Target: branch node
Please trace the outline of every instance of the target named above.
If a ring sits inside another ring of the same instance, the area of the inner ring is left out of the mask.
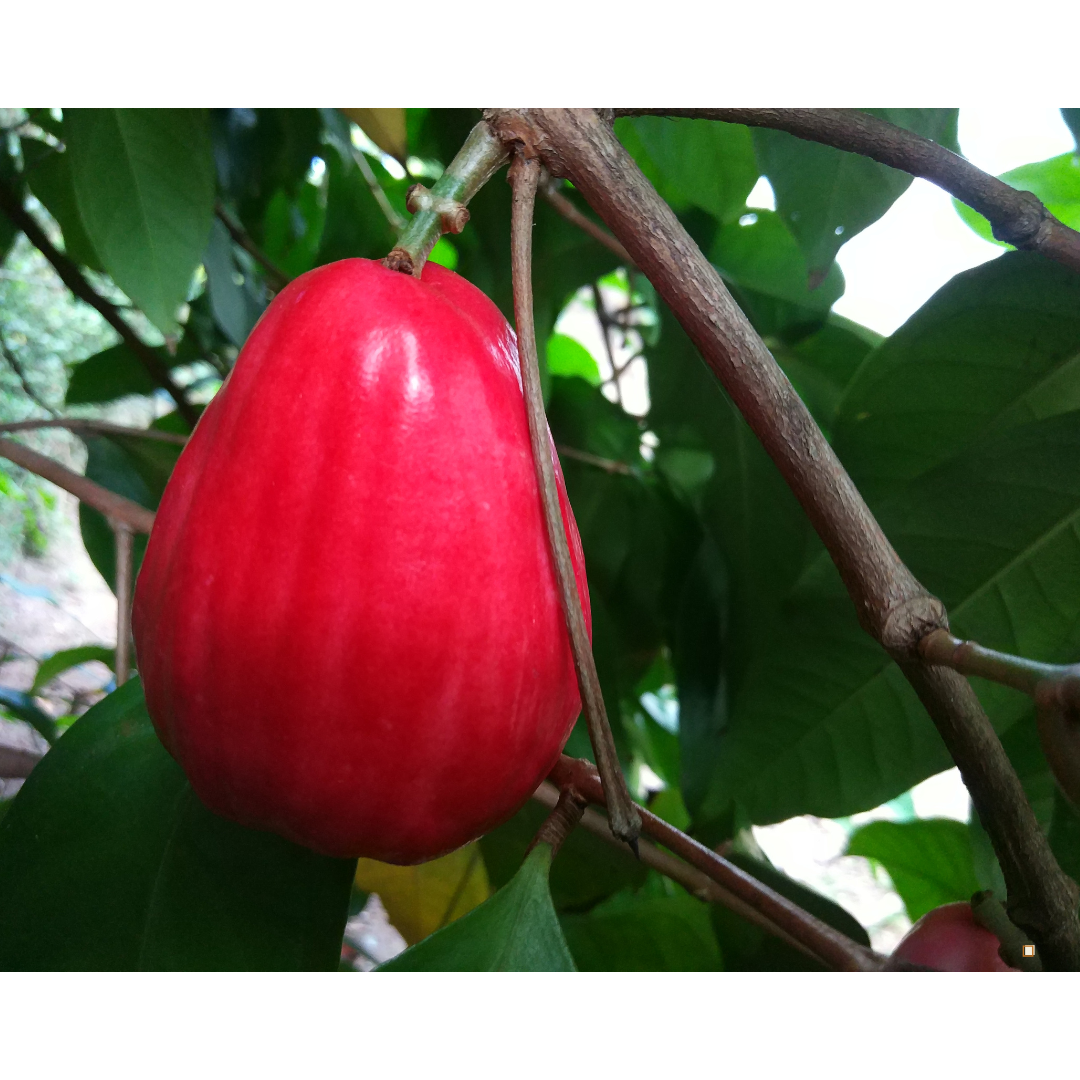
[[[406,204],[410,213],[415,214],[425,211],[432,211],[438,215],[443,233],[458,234],[462,232],[470,218],[470,213],[463,203],[452,199],[440,197],[434,194],[422,184],[418,183],[411,186],[407,191]]]
[[[947,630],[949,625],[946,608],[939,599],[926,593],[908,599],[892,607],[887,613],[881,633],[881,643],[894,659],[917,659],[920,655],[920,643],[935,630]]]

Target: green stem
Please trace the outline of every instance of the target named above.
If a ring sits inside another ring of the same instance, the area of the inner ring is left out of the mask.
[[[946,630],[939,629],[933,631],[921,640],[918,651],[927,663],[949,667],[964,675],[976,675],[1032,695],[1043,680],[1059,680],[1070,674],[1072,669],[1068,667],[1042,663],[985,648],[972,641],[965,641],[955,637]]]
[[[481,121],[472,130],[456,156],[432,189],[432,197],[466,205],[498,168],[508,160],[508,151],[485,122]],[[384,261],[389,268],[419,277],[430,252],[442,234],[442,218],[438,211],[431,209],[417,212],[404,230],[395,247]]]

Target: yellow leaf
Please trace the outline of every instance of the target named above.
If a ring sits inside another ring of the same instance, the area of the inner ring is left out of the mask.
[[[478,843],[474,842],[443,857],[417,866],[398,866],[362,858],[358,860],[355,882],[358,889],[378,894],[392,922],[410,946],[468,912],[492,895]]]
[[[404,163],[407,155],[406,114],[405,109],[342,109],[341,111],[351,120],[360,126],[370,139],[384,151]]]

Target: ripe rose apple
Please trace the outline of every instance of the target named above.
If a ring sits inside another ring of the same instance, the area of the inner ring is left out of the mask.
[[[970,903],[960,902],[943,905],[931,911],[918,920],[897,946],[894,956],[924,967],[942,971],[1017,971],[1001,959],[998,952],[1001,943],[995,935],[975,921]]]
[[[415,864],[454,849],[512,816],[554,764],[581,704],[531,454],[515,336],[496,306],[468,281],[429,263],[420,281],[359,258],[317,268],[288,285],[269,306],[184,450],[166,489],[137,583],[132,620],[139,666],[154,727],[206,805],[227,818],[277,833],[327,854]],[[590,613],[582,549],[556,458],[560,499],[586,619]]]

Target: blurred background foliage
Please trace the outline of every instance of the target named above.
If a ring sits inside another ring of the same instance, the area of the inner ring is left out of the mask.
[[[894,800],[951,762],[933,726],[889,657],[861,631],[830,560],[768,457],[645,278],[541,199],[537,206],[533,274],[549,416],[587,556],[598,670],[631,790],[645,803],[859,941],[867,933],[844,909],[779,873],[754,842],[751,828],[807,813],[840,819]],[[1080,278],[1038,256],[1015,252],[956,276],[889,339],[830,311],[845,289],[836,251],[890,208],[911,178],[867,160],[779,133],[720,123],[645,118],[618,120],[615,132],[708,256],[832,442],[902,557],[950,609],[954,629],[988,646],[1060,663],[1080,659]],[[290,278],[338,258],[385,256],[406,219],[407,187],[436,179],[480,115],[473,110],[109,110],[1,109],[0,179],[99,293],[115,304],[197,406],[213,397],[266,304]],[[9,926],[0,966],[327,966],[351,903],[378,890],[413,944],[506,887],[495,914],[470,921],[473,938],[509,924],[506,895],[546,927],[547,907],[531,899],[542,874],[524,850],[546,812],[533,803],[451,863],[424,871],[344,867],[215,820],[185,795],[182,812],[161,793],[186,786],[150,731],[136,679],[72,728],[28,781],[0,832],[0,923]],[[62,285],[45,257],[0,214],[0,423],[53,416],[106,417],[181,433],[188,429],[126,343]],[[550,902],[576,967],[598,969],[800,968],[812,962],[724,909],[709,906],[580,829],[551,866]],[[911,813],[857,830],[849,848],[886,868],[912,917],[1001,880],[979,822],[916,820]],[[17,437],[149,508],[155,509],[179,449],[161,442],[40,430]],[[1055,790],[1038,744],[1030,701],[1005,687],[977,685],[1065,869],[1080,874],[1080,818]],[[509,250],[510,188],[500,174],[476,195],[466,231],[440,241],[431,257],[481,287],[512,320]],[[44,482],[0,460],[0,566],[46,548],[54,499]],[[1008,172],[1002,179],[1034,191],[1067,224],[1080,224],[1080,166],[1075,152]],[[956,109],[878,110],[885,118],[956,149]],[[113,583],[111,532],[98,513],[80,510],[84,547],[107,582]],[[7,718],[28,722],[41,699],[9,686],[0,701]],[[59,946],[52,890],[76,887],[80,897]],[[597,319],[604,348],[590,351],[569,329],[581,318]],[[472,946],[442,938],[417,961],[438,965]],[[774,211],[746,206],[761,176],[775,191]],[[100,879],[107,867],[132,900],[122,912]],[[566,752],[592,756],[580,723]],[[150,880],[168,894],[146,919]],[[30,837],[43,826],[57,837],[48,851]],[[988,235],[987,222],[961,206],[972,229]],[[162,841],[165,823],[180,821],[180,840]],[[532,963],[563,964],[559,945]],[[558,192],[593,217],[567,182]],[[124,725],[141,733],[134,747],[118,737]],[[247,918],[241,943],[221,944]]]

